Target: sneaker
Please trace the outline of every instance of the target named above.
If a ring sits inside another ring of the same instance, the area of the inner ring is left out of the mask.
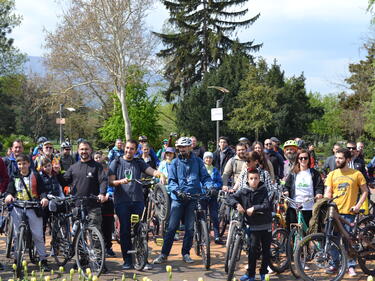
[[[354,267],[349,267],[348,272],[348,273],[350,277],[354,277],[358,275],[357,274],[355,271]]]
[[[162,254],[161,254],[153,260],[153,264],[161,264],[166,262],[167,261],[167,257]]]
[[[184,256],[183,254],[183,261],[186,263],[194,263],[194,262],[191,258],[189,254],[185,254]]]
[[[144,268],[144,270],[152,270],[153,268],[151,264],[147,263],[146,264]]]
[[[246,274],[244,275],[240,278],[240,281],[255,281],[255,277],[250,277]]]
[[[333,274],[337,272],[337,268],[333,266],[329,266],[326,270],[325,272],[328,274]]]
[[[51,270],[49,266],[48,265],[47,260],[42,260],[41,263],[41,269],[45,272],[50,272]]]
[[[106,250],[106,256],[109,257],[116,257],[116,255],[112,249],[113,248],[110,248]]]
[[[122,266],[122,270],[128,270],[133,269],[133,265],[132,264],[124,263]]]
[[[226,243],[220,239],[222,238],[216,237],[218,238],[215,238],[214,242],[216,243],[214,244],[223,245]]]

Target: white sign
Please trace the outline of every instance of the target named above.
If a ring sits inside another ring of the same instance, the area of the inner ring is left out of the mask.
[[[211,108],[211,121],[219,121],[223,120],[223,108]]]

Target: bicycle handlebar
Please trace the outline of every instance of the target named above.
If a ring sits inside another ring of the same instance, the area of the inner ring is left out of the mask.
[[[22,208],[28,208],[26,209],[33,208],[37,208],[41,206],[40,202],[39,201],[35,201],[21,200],[17,199],[12,203],[15,207]]]

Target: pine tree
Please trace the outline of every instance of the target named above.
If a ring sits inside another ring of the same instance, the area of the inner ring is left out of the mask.
[[[235,10],[236,6],[243,5],[248,0],[173,0],[169,1],[165,0],[161,1],[170,12],[169,22],[175,30],[170,34],[155,33],[162,41],[166,47],[158,53],[158,56],[166,59],[165,78],[170,82],[169,88],[165,91],[165,96],[168,101],[173,99],[177,95],[184,96],[190,87],[196,82],[201,80],[204,74],[212,68],[218,67],[222,62],[225,55],[231,53],[234,46],[239,46],[244,54],[250,57],[250,52],[259,50],[262,44],[254,44],[254,41],[239,43],[238,40],[231,37],[238,27],[247,27],[254,23],[259,17],[259,14],[249,19],[241,20],[248,12],[247,8]]]

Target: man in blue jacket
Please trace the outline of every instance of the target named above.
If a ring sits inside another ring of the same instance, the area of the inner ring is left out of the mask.
[[[188,199],[185,193],[196,194],[202,194],[202,186],[211,189],[213,186],[212,180],[206,169],[202,160],[193,153],[191,153],[192,145],[191,139],[186,137],[182,137],[175,142],[180,154],[173,160],[168,170],[168,182],[171,193],[172,200],[171,209],[171,214],[167,230],[164,238],[164,242],[161,253],[153,262],[155,264],[166,262],[174,241],[174,237],[182,217],[184,217],[185,227],[185,233],[183,241],[182,252],[183,260],[187,263],[192,263],[193,261],[190,256],[190,250],[192,246],[194,230],[194,211],[196,207],[197,201]]]

